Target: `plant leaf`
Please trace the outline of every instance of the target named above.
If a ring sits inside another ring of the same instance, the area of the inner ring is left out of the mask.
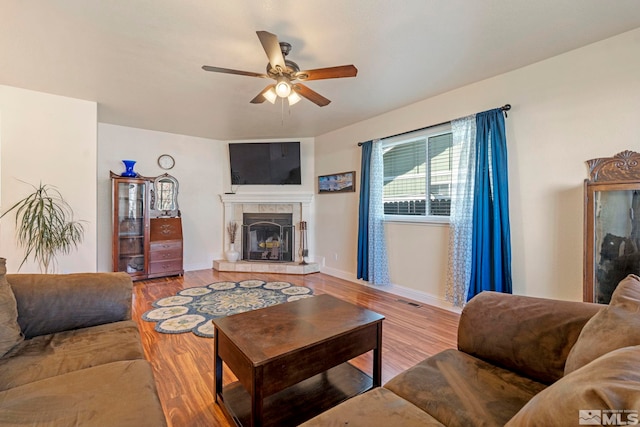
[[[19,245],[24,249],[25,255],[20,265],[19,270],[30,257],[39,264],[44,273],[48,272],[50,266],[55,265],[57,253],[69,254],[72,249],[76,249],[83,239],[84,227],[81,222],[73,220],[73,210],[56,188],[41,183],[38,187],[31,185],[34,189],[32,193],[16,203],[1,215],[0,220],[10,212],[15,211],[16,230],[16,237]]]

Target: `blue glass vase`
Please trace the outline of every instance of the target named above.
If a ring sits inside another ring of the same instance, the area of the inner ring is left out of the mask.
[[[126,171],[121,174],[122,177],[136,177],[137,173],[133,170],[135,165],[136,161],[132,160],[122,160],[122,161],[125,166],[125,170]]]

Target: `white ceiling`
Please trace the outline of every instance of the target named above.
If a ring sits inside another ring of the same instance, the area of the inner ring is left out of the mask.
[[[100,122],[224,140],[316,136],[491,76],[497,75],[632,29],[640,27],[640,0],[623,0],[267,0],[0,0],[0,84],[8,85],[97,102]],[[359,69],[358,77],[306,82],[307,86],[333,101],[322,109],[305,99],[290,108],[279,103],[249,104],[250,100],[268,84],[266,79],[204,72],[202,64],[263,73],[268,61],[254,31],[265,30],[294,45],[288,58],[307,69],[353,64]]]

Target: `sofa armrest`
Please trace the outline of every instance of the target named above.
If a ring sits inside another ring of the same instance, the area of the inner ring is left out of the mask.
[[[131,319],[132,289],[132,280],[127,273],[79,273],[62,275],[52,274],[7,274],[7,280],[12,288],[16,298],[18,311],[18,322],[26,338],[68,330],[76,329],[124,320]]]
[[[564,366],[569,352],[575,343],[585,323],[603,306],[597,304],[521,296],[491,292],[483,292],[471,300],[464,308],[460,318],[458,333],[458,349],[476,357],[546,384],[550,384],[562,377],[564,373]]]

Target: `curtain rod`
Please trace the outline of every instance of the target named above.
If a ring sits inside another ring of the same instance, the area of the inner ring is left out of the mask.
[[[452,121],[450,120],[445,122],[444,122],[408,131],[403,132],[385,137],[379,139],[386,139],[404,135],[407,134],[424,130],[448,124]],[[505,113],[505,118],[507,116],[506,112],[511,109],[511,104],[506,104],[499,109]],[[357,146],[362,146],[365,142],[358,142]]]

